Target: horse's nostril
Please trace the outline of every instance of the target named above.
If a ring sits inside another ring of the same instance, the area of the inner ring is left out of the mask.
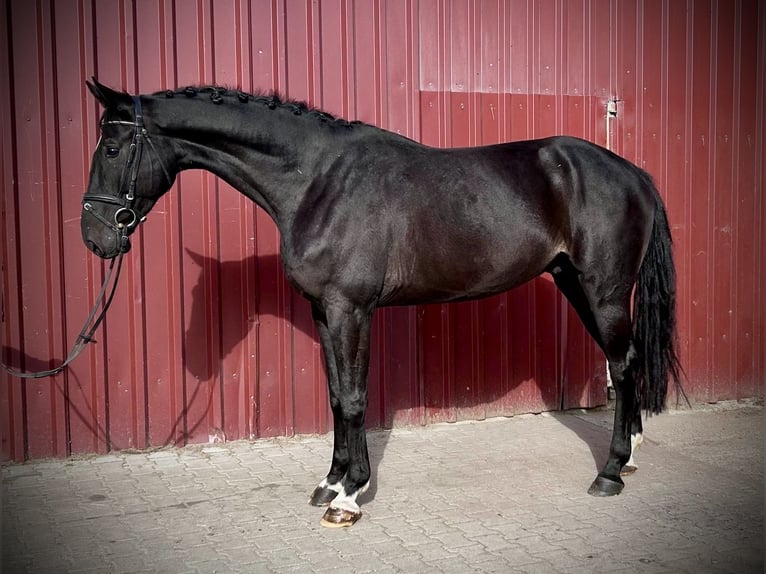
[[[87,243],[87,247],[95,254],[100,257],[103,257],[104,253],[93,241],[88,240]]]

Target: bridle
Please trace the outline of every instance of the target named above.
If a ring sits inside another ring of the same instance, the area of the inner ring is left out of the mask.
[[[119,248],[121,253],[125,252],[129,249],[128,236],[137,225],[147,218],[143,215],[139,215],[134,208],[136,186],[143,150],[144,142],[148,143],[155,155],[169,184],[173,182],[144,125],[141,102],[139,96],[133,96],[135,116],[134,122],[115,120],[101,122],[101,128],[105,125],[125,125],[132,126],[134,130],[127,161],[124,172],[129,173],[128,187],[125,191],[121,183],[119,192],[116,196],[104,194],[85,193],[82,200],[83,209],[104,225],[113,231],[117,236]],[[93,202],[104,203],[119,206],[113,216],[112,222],[93,209]]]
[[[34,379],[52,376],[64,370],[84,349],[87,344],[94,341],[93,334],[104,319],[115,293],[122,265],[123,257],[129,248],[128,237],[132,230],[146,218],[138,214],[134,207],[136,186],[144,142],[148,142],[161,166],[169,184],[174,183],[152,142],[144,126],[141,104],[138,96],[133,96],[135,115],[135,122],[113,120],[102,122],[101,126],[114,124],[132,126],[134,131],[125,171],[130,173],[127,189],[123,192],[121,183],[119,195],[115,196],[100,194],[86,193],[83,197],[83,209],[104,225],[116,233],[120,249],[118,257],[112,259],[97,299],[67,358],[57,368],[36,372],[22,372],[0,362],[0,367],[11,375],[22,378]],[[114,222],[110,221],[93,209],[92,201],[120,206],[113,215]],[[107,289],[111,280],[111,288]]]

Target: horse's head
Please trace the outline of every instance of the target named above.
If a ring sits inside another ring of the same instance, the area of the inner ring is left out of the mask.
[[[88,188],[82,200],[83,210],[81,221],[82,236],[87,247],[99,257],[110,259],[130,249],[129,237],[160,197],[171,187],[177,171],[170,150],[155,145],[145,125],[140,98],[116,91],[100,84],[94,79],[93,83],[88,82],[87,86],[105,109],[100,122],[101,137],[93,155]]]

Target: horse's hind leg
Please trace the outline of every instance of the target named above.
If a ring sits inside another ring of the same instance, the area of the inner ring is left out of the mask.
[[[608,459],[604,467],[591,486],[588,492],[596,496],[607,496],[619,494],[625,485],[620,477],[623,466],[629,461],[632,449],[631,442],[631,435],[634,428],[634,418],[637,412],[634,372],[634,366],[637,355],[632,339],[632,326],[630,310],[630,290],[616,297],[600,298],[589,297],[594,316],[603,342],[603,346],[609,365],[609,369],[616,395],[613,431]]]
[[[600,330],[607,327],[603,319],[600,326],[591,308],[591,303],[583,287],[581,275],[572,264],[568,256],[561,255],[548,268],[554,279],[555,284],[566,297],[577,313],[587,330],[608,357],[607,351]],[[631,451],[629,459],[620,471],[621,477],[631,474],[637,470],[637,466],[634,460],[635,451],[643,441],[642,428],[639,405],[635,403],[630,422],[630,439]]]
[[[560,254],[546,269],[553,277],[555,284],[568,300],[577,313],[589,333],[600,347],[604,347],[598,325],[592,311],[588,298],[583,289],[579,273],[572,264],[568,255]]]

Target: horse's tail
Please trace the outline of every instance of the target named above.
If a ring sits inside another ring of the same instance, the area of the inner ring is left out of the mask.
[[[642,178],[653,194],[655,203],[653,226],[650,241],[637,278],[633,311],[634,343],[638,352],[638,360],[635,375],[637,402],[648,415],[660,413],[665,409],[669,378],[673,380],[677,393],[687,400],[680,381],[682,370],[677,353],[676,320],[676,279],[672,251],[672,241],[665,208],[657,190],[648,174],[642,173]]]

